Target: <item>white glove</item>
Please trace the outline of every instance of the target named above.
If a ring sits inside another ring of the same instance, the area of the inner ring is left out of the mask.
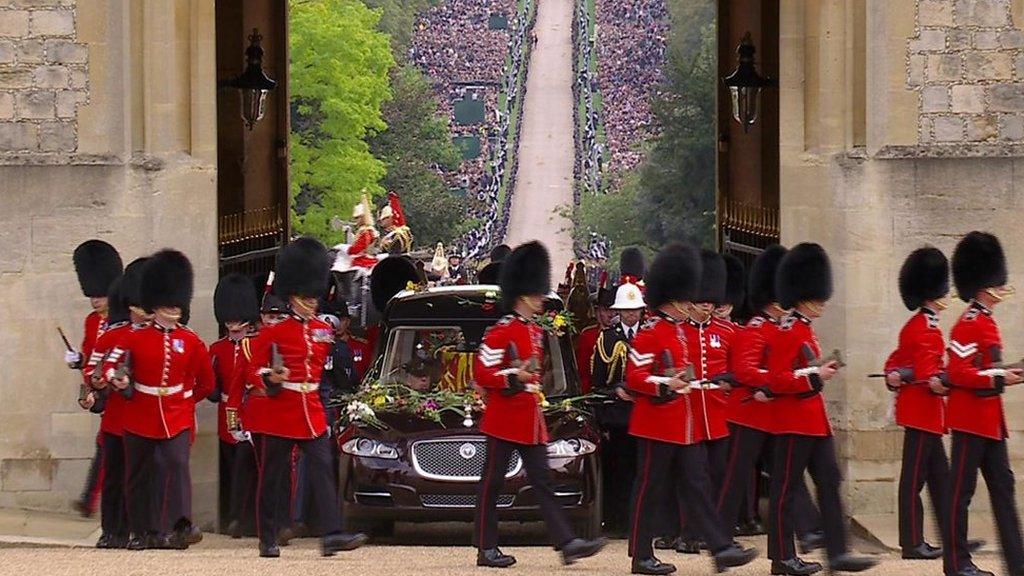
[[[816,374],[820,373],[820,367],[807,367],[794,371],[794,375],[798,377],[805,376],[809,376],[812,374]]]
[[[251,434],[247,431],[233,431],[229,434],[238,442],[251,442]]]
[[[77,365],[81,360],[81,355],[79,352],[72,350],[65,351],[64,359],[67,364],[72,365]]]

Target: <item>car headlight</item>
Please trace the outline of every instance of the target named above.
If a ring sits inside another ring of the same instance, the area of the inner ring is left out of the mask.
[[[575,457],[595,452],[596,446],[594,443],[584,439],[572,438],[570,439],[562,439],[552,442],[547,445],[547,451],[548,457]]]
[[[391,445],[378,441],[366,438],[354,438],[345,442],[342,446],[342,451],[347,454],[360,457],[388,459],[398,459],[398,453],[397,448]]]

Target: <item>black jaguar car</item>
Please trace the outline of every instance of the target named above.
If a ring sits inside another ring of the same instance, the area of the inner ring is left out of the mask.
[[[486,455],[486,440],[478,429],[479,413],[468,418],[451,412],[432,419],[379,406],[375,416],[382,423],[372,427],[361,422],[340,425],[337,437],[341,450],[340,489],[344,516],[352,527],[388,532],[395,522],[472,521],[478,484]],[[499,289],[495,286],[455,286],[400,293],[391,300],[383,315],[380,335],[381,357],[364,382],[401,383],[414,388],[460,392],[473,389],[473,361],[486,329],[501,317]],[[545,410],[550,438],[548,451],[555,494],[569,513],[580,536],[591,538],[600,534],[601,523],[600,436],[591,414],[585,410],[559,408],[562,400],[581,394],[570,336],[547,335],[542,391],[551,407]],[[498,502],[501,520],[530,521],[541,518],[518,454],[514,453],[506,467],[506,481]],[[548,310],[562,310],[562,301],[552,294],[547,301]]]

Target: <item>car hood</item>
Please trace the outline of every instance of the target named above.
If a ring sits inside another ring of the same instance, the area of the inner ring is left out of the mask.
[[[480,435],[479,425],[481,414],[474,414],[472,426],[465,426],[464,419],[455,413],[443,413],[440,424],[431,419],[411,414],[399,413],[377,412],[377,418],[386,425],[388,429],[382,430],[367,426],[359,426],[358,435],[387,441],[396,442],[413,438],[474,435]],[[592,416],[588,413],[553,410],[546,413],[545,418],[550,437],[554,439],[575,437],[596,440],[598,433]]]

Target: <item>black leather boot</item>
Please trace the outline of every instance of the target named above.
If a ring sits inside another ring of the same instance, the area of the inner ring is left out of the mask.
[[[355,550],[367,542],[369,538],[366,534],[360,533],[336,533],[323,536],[321,550],[323,556],[332,556],[338,552]]]
[[[477,566],[496,568],[506,568],[515,564],[517,560],[513,556],[504,554],[497,548],[491,548],[489,549],[479,549],[477,557]]]
[[[716,572],[722,573],[728,568],[746,565],[755,559],[759,553],[756,548],[745,548],[735,543],[714,553],[714,561]]]
[[[806,562],[797,556],[786,560],[773,560],[771,567],[771,574],[775,576],[808,576],[820,572],[823,568],[821,564],[816,562]]]
[[[867,570],[873,567],[878,563],[878,559],[873,557],[857,555],[849,553],[846,553],[829,560],[829,567],[832,572],[859,572]]]
[[[943,548],[933,546],[926,542],[924,542],[913,548],[904,548],[902,551],[902,558],[908,560],[931,560],[941,558],[943,554]]]
[[[664,576],[676,572],[676,566],[672,564],[662,562],[653,556],[649,558],[641,559],[634,558],[632,562],[632,574],[650,575],[657,576]]]
[[[592,556],[598,553],[607,543],[606,538],[599,538],[592,540],[586,540],[579,538],[575,538],[561,547],[562,560],[564,565],[570,565],[574,563],[578,560]]]

